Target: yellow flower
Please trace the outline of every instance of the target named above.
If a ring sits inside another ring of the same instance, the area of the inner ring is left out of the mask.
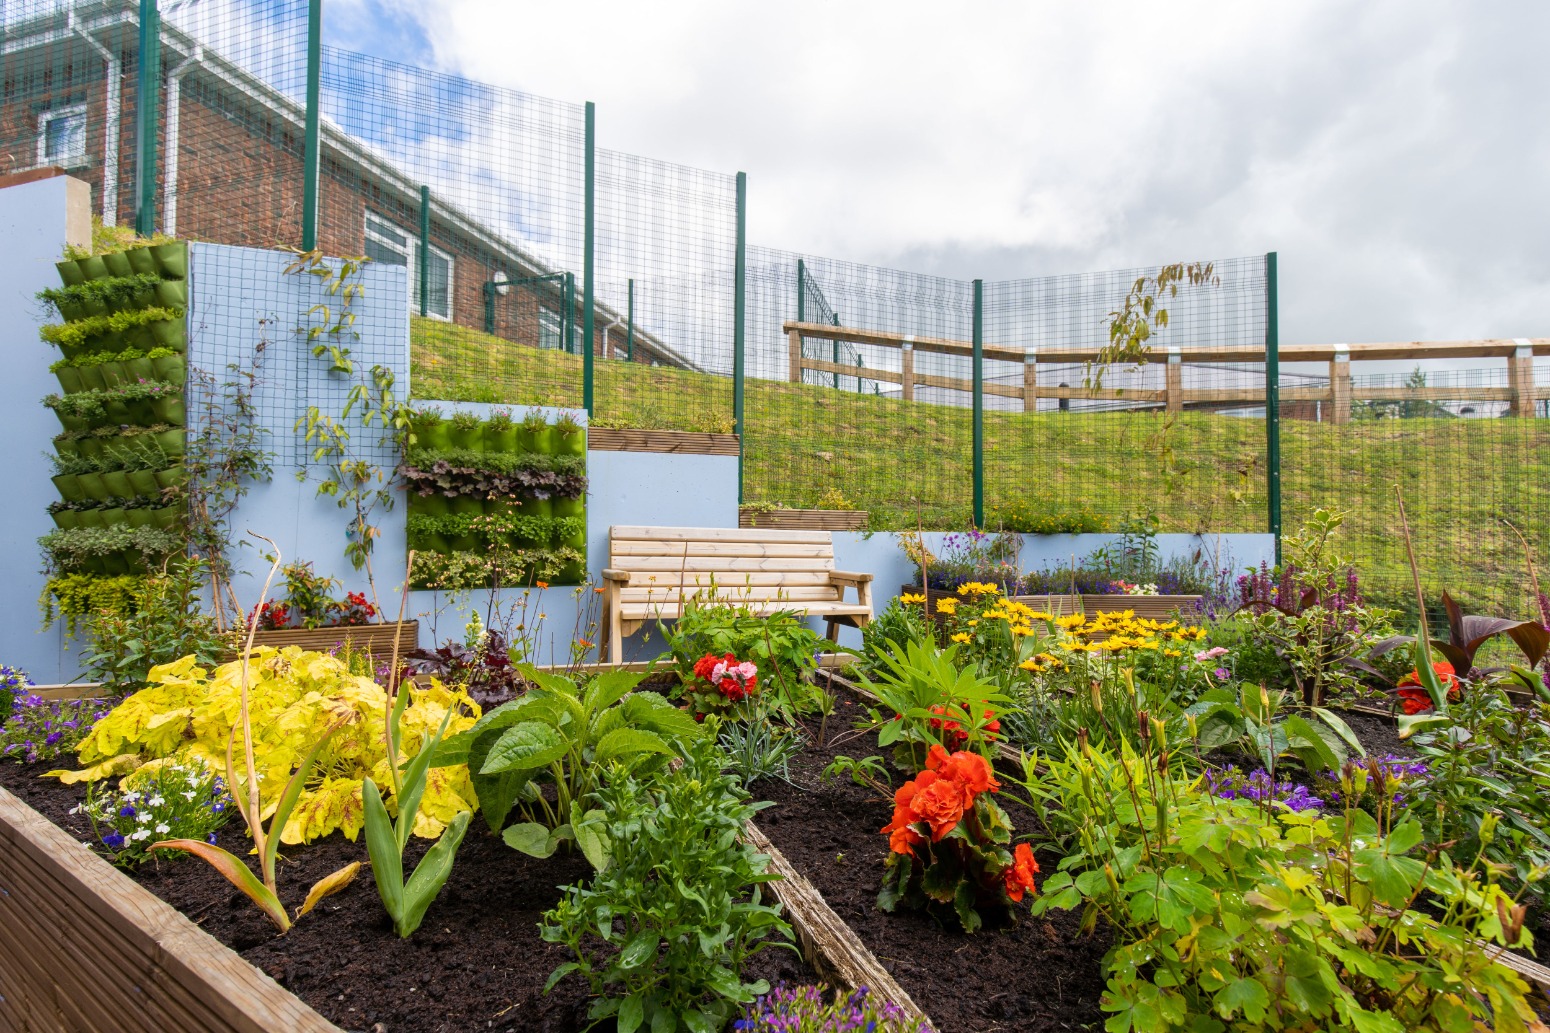
[[[1000,596],[1000,587],[994,584],[975,582],[968,582],[959,586],[957,591],[960,596],[966,594]]]
[[[900,603],[907,605],[924,603],[926,598],[924,594],[904,593],[899,598]]]
[[[951,616],[955,613],[958,600],[951,598],[943,598],[936,601],[936,612],[942,614]]]
[[[1070,630],[1082,627],[1086,620],[1085,616],[1081,614],[1072,614],[1055,619],[1055,623],[1059,628]]]
[[[1044,666],[1039,663],[1034,659],[1030,659],[1024,661],[1018,665],[1020,669],[1033,673],[1038,673],[1044,671]]]
[[[972,638],[969,634],[960,632],[952,635],[950,640],[956,643],[967,644],[971,642]]]
[[[1176,658],[1183,655],[1181,651],[1173,649],[1164,649],[1162,652],[1165,657]]]
[[[980,621],[976,620],[971,620],[967,623],[969,627],[977,627]]]

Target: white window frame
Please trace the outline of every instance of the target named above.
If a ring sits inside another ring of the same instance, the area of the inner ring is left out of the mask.
[[[56,165],[67,169],[78,168],[88,163],[86,131],[88,110],[84,102],[41,111],[38,116],[37,157],[37,167],[46,167]],[[77,116],[83,120],[80,152],[67,155],[63,160],[52,160],[47,152],[48,128],[54,120]]]
[[[419,234],[406,232],[392,220],[368,208],[364,215],[363,239],[395,252],[402,252],[406,246],[405,263],[409,276],[409,289],[407,293],[411,313],[418,314],[419,271],[415,253],[420,245]],[[426,306],[426,314],[428,318],[451,323],[455,311],[455,261],[451,254],[432,243],[430,249],[432,254],[444,260],[447,265],[447,311],[444,315]],[[372,227],[373,220],[391,228],[405,238],[407,245],[400,245],[386,238]]]

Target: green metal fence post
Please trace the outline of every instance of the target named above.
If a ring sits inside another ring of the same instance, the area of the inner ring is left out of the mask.
[[[634,302],[634,279],[629,279],[627,287],[627,328],[626,355],[627,361],[633,361],[633,324]]]
[[[322,0],[309,0],[307,73],[304,154],[303,208],[302,219],[302,251],[311,251],[317,248],[318,202],[320,158],[320,104]]]
[[[563,274],[561,299],[564,312],[562,324],[562,347],[567,354],[575,354],[574,318],[575,314],[575,278],[572,272],[567,271]]]
[[[799,257],[796,264],[797,270],[797,292],[796,317],[798,322],[805,322],[805,261]]]
[[[588,101],[585,106],[584,193],[583,319],[583,405],[590,418],[594,410],[594,262],[595,188],[595,103]]]
[[[160,20],[157,0],[139,0],[138,90],[136,104],[137,130],[137,173],[138,199],[135,222],[136,231],[146,237],[156,231],[157,138],[159,127],[159,92],[161,73],[160,44]]]
[[[430,242],[430,190],[428,185],[421,185],[420,192],[419,253],[418,272],[419,294],[419,314],[425,318],[428,314]]]
[[[984,527],[984,453],[983,402],[983,280],[976,278],[973,282],[972,369],[973,393],[972,427],[973,431],[973,521],[976,528]]]
[[[1265,385],[1267,450],[1267,483],[1269,532],[1275,537],[1275,558],[1278,566],[1282,560],[1281,542],[1282,517],[1279,386],[1279,353],[1277,253],[1271,252],[1266,255],[1266,286]]]
[[[744,325],[745,319],[746,258],[746,173],[738,171],[736,181],[736,242],[734,276],[733,391],[734,427],[739,439],[739,505],[743,500],[744,409],[745,347]]]

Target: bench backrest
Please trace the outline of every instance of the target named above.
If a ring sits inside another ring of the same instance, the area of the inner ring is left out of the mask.
[[[696,596],[730,603],[745,602],[758,608],[779,609],[782,602],[814,602],[836,598],[830,575],[834,568],[832,535],[826,531],[617,526],[610,528],[610,567],[630,573],[629,583],[619,591],[625,605],[653,604],[672,610]]]

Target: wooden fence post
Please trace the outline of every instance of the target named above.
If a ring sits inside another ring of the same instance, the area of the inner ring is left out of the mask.
[[[803,341],[802,334],[799,330],[791,329],[789,333],[789,381],[793,383],[801,383],[803,379],[802,375],[803,365]]]
[[[1330,422],[1337,425],[1343,425],[1349,422],[1351,417],[1352,386],[1350,368],[1349,345],[1342,343],[1333,345],[1335,353],[1329,364],[1329,370],[1331,407]]]
[[[1536,398],[1532,343],[1527,339],[1513,339],[1516,346],[1513,356],[1508,359],[1508,384],[1511,397],[1510,412],[1519,418],[1533,418],[1536,410]]]
[[[1181,412],[1184,407],[1182,368],[1182,357],[1180,347],[1175,345],[1168,345],[1165,384],[1165,409],[1170,412]]]
[[[911,338],[905,338],[901,344],[901,397],[903,401],[913,401],[914,382],[913,343]]]
[[[1025,353],[1023,375],[1023,412],[1028,413],[1037,412],[1037,350],[1030,349]]]

